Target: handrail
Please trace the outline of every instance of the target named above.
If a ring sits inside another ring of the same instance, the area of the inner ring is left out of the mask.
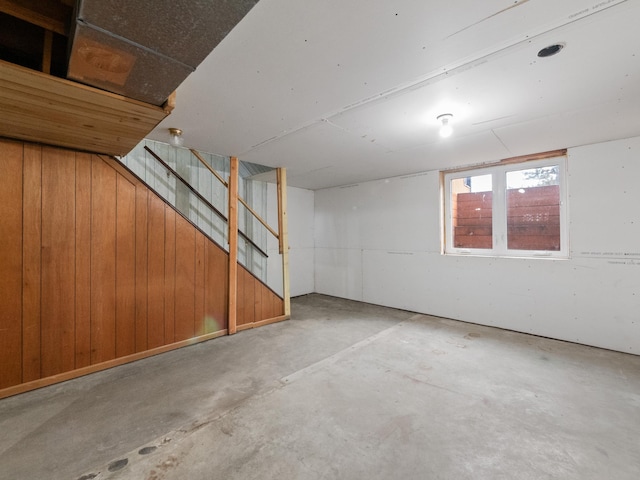
[[[221,212],[203,196],[196,190],[177,172],[145,144],[144,149],[148,152],[166,169],[177,179],[183,183],[186,187],[204,203],[225,222],[228,221],[225,215]],[[268,254],[264,251],[250,238],[238,228],[238,233],[246,242],[250,244],[262,255],[266,258],[268,258]]]
[[[196,150],[190,148],[190,152],[212,173],[224,186],[228,188],[228,183],[209,165],[201,156]]]
[[[245,200],[238,196],[238,200],[266,229],[277,239],[279,239],[279,234],[273,230],[261,216],[257,213],[249,206]]]
[[[279,239],[279,234],[274,230],[270,226],[260,215],[251,208],[245,200],[238,196],[238,200],[269,232],[277,239]],[[228,184],[204,159],[196,150],[190,149],[191,153],[221,182],[224,186],[228,188]]]

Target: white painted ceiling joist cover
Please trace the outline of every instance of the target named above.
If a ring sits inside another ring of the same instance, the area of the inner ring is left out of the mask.
[[[454,0],[447,2],[419,0],[261,0],[177,90],[177,108],[150,136],[166,142],[168,126],[184,129],[185,146],[265,165],[287,167],[290,185],[315,189],[431,170],[493,161],[509,157],[640,135],[640,0]],[[446,139],[439,138],[438,114],[453,113],[454,134]],[[557,55],[541,59],[536,53],[544,47],[559,43],[565,46]]]

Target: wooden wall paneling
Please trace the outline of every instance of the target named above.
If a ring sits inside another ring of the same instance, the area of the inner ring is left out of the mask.
[[[0,217],[2,232],[0,239],[0,332],[0,389],[21,383],[22,379],[22,294],[23,222],[22,214],[23,198],[23,144],[17,142],[0,140]]]
[[[169,344],[175,342],[175,298],[176,292],[175,288],[176,270],[176,211],[166,205],[165,212],[165,282],[164,298],[165,310],[164,314],[165,320],[165,333],[164,344]]]
[[[126,356],[135,353],[136,349],[135,296],[135,240],[136,218],[135,186],[122,175],[118,173],[116,179],[117,194],[116,199],[116,323],[116,357]]]
[[[245,287],[245,280],[244,269],[238,265],[237,272],[237,278],[236,282],[237,287],[236,298],[236,325],[240,326],[246,324],[246,317],[244,297]]]
[[[285,300],[281,298],[278,295],[274,294],[273,295],[275,302],[275,316],[280,316],[284,315],[289,316],[290,314],[291,313],[286,311],[286,305]]]
[[[147,188],[138,183],[136,186],[136,218],[135,241],[136,254],[135,275],[135,294],[136,302],[135,307],[136,337],[136,352],[140,352],[147,349],[147,344],[148,334],[147,330],[148,314],[148,306],[147,304],[148,294],[148,217],[147,212],[150,192]]]
[[[75,206],[75,152],[49,147],[43,147],[42,154],[42,284],[41,311],[45,313],[41,317],[41,329],[42,377],[53,375],[75,369]]]
[[[175,253],[176,257],[175,300],[175,341],[184,340],[195,337],[195,296],[196,254],[196,229],[186,220],[178,214],[176,218]]]
[[[263,284],[260,283],[259,286],[261,292],[262,302],[262,312],[260,320],[264,320],[268,319],[273,318],[274,314],[273,305],[273,301],[271,296],[272,294],[270,290],[265,288]]]
[[[255,321],[260,321],[265,319],[263,308],[263,299],[262,301],[263,293],[263,286],[261,282],[254,282],[254,303]]]
[[[148,234],[147,238],[148,260],[148,298],[147,302],[148,316],[147,332],[148,332],[147,349],[155,348],[164,345],[165,332],[164,313],[165,309],[164,304],[165,236],[165,203],[154,194],[150,192],[148,207]]]
[[[228,256],[225,252],[212,242],[206,240],[205,247],[205,333],[211,333],[215,331],[228,328],[228,305],[227,301],[228,295]]]
[[[199,336],[205,334],[205,241],[207,241],[202,233],[195,231],[195,274],[194,317],[194,335]]]
[[[116,225],[117,210],[116,203],[117,188],[116,171],[103,161],[94,159],[92,166],[92,225],[91,248],[91,360],[92,364],[103,362],[115,358],[116,352]]]
[[[24,178],[22,213],[23,217],[22,238],[22,382],[32,381],[40,378],[41,358],[41,343],[40,339],[41,331],[40,319],[41,313],[41,244],[42,200],[42,151],[39,145],[25,144],[24,149],[23,180]]]
[[[285,314],[284,309],[284,304],[283,299],[273,292],[271,290],[269,293],[272,301],[272,318],[284,315]]]
[[[244,294],[242,298],[244,305],[245,324],[249,323],[253,323],[255,320],[255,284],[258,283],[255,277],[249,273],[246,269],[242,268],[244,276]]]
[[[76,223],[75,240],[76,253],[75,262],[75,369],[91,365],[91,212],[91,196],[92,178],[91,167],[94,160],[92,155],[84,153],[76,153],[75,182],[76,210],[75,223]]]
[[[278,303],[277,298],[278,298],[272,291],[265,289],[265,293],[268,295],[270,307],[269,316],[269,318],[273,318],[277,316],[281,315],[281,313],[278,307]]]

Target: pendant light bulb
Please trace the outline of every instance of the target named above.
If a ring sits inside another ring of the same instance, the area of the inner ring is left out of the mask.
[[[183,146],[184,142],[184,140],[182,136],[182,130],[177,128],[169,128],[169,135],[170,133],[169,141],[170,145],[174,146],[175,147],[179,147]]]
[[[453,133],[453,129],[451,125],[451,121],[454,115],[450,114],[442,114],[437,117],[437,120],[440,122],[441,126],[439,133],[442,138],[447,138]]]

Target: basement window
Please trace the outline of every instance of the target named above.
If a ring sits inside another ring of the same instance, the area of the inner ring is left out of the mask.
[[[566,200],[566,156],[557,154],[551,157],[514,162],[506,161],[486,167],[448,172],[443,172],[444,190],[445,227],[444,238],[444,254],[464,254],[494,256],[529,257],[567,257]]]

